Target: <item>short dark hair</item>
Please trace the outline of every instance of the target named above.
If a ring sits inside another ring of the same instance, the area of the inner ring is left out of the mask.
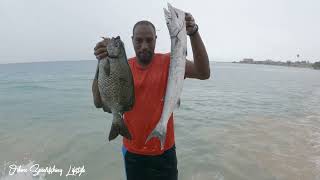
[[[133,29],[133,33],[132,31],[133,35],[134,35],[135,28],[139,25],[151,25],[151,26],[156,34],[155,26],[151,23],[152,22],[145,20],[141,20],[143,21],[139,21],[134,25]]]

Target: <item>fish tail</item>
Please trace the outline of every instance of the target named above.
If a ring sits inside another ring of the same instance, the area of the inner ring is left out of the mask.
[[[164,148],[166,138],[166,134],[164,133],[159,133],[161,132],[156,129],[158,128],[155,128],[149,135],[147,138],[148,139],[144,142],[146,143],[151,139],[155,137],[156,139],[157,137],[160,141],[160,145],[162,151]]]
[[[110,141],[116,138],[119,134],[124,137],[130,140],[132,139],[132,137],[127,127],[124,122],[123,118],[118,114],[114,114],[114,119],[112,123],[111,129],[109,135],[109,141]]]

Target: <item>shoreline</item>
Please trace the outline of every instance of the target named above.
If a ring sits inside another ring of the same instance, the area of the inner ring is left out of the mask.
[[[320,62],[311,63],[308,61],[297,61],[293,62],[289,61],[285,62],[277,61],[268,60],[262,61],[255,61],[252,59],[243,59],[243,60],[238,62],[234,61],[231,63],[240,64],[247,64],[264,65],[269,65],[276,66],[289,67],[304,68],[308,68],[317,70],[320,69]]]
[[[311,66],[313,65],[307,66],[298,66],[288,65],[284,65],[270,64],[256,63],[246,63],[236,62],[232,62],[230,63],[239,64],[248,64],[257,65],[261,65],[276,66],[286,67],[301,68],[306,68],[315,69]]]

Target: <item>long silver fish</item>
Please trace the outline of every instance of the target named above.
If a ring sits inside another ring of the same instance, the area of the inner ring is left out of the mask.
[[[185,67],[187,51],[187,39],[185,19],[185,12],[173,7],[168,3],[168,11],[164,7],[164,12],[167,25],[171,39],[171,45],[170,62],[168,79],[167,84],[166,91],[164,99],[164,105],[161,116],[160,120],[154,129],[148,137],[146,142],[154,137],[159,137],[161,145],[161,149],[163,149],[166,138],[167,126],[168,121],[180,97],[182,91],[185,72]]]
[[[128,63],[125,50],[124,45],[119,36],[111,39],[107,46],[108,57],[104,58],[99,61],[98,70],[98,86],[103,106],[103,110],[113,114],[113,119],[111,129],[109,135],[109,141],[115,139],[119,134],[128,139],[131,139],[131,135],[127,127],[124,122],[123,117],[123,113],[132,109],[135,101],[134,90],[134,85],[132,73]]]

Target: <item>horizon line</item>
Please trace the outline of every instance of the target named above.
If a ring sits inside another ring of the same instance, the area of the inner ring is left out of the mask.
[[[16,62],[0,62],[0,65],[13,64],[20,64],[37,63],[42,63],[59,62],[70,62],[87,61],[98,61],[95,59],[80,59],[76,60],[48,60],[38,61],[36,60]],[[209,58],[209,60],[210,62],[225,63],[239,62],[243,60],[248,58],[243,58],[240,60],[226,60],[229,58]],[[267,58],[264,60],[253,60],[256,61],[260,61],[271,60],[276,62],[280,62],[276,60],[269,59]],[[311,63],[313,63],[318,62],[316,59],[314,62],[312,61],[308,61]],[[307,61],[302,59],[298,61]],[[286,61],[280,61],[281,62],[288,62]],[[233,59],[235,58],[231,58],[229,59]],[[193,59],[188,59],[191,60]],[[210,60],[213,59],[215,60]],[[294,62],[296,61],[291,61]]]
[[[36,61],[29,61],[13,62],[0,62],[1,65],[12,64],[21,64],[36,63],[43,63],[58,62],[71,62],[86,61],[98,61],[95,59],[82,59],[78,60],[52,60]],[[233,62],[231,61],[218,61],[208,60],[211,62]]]

